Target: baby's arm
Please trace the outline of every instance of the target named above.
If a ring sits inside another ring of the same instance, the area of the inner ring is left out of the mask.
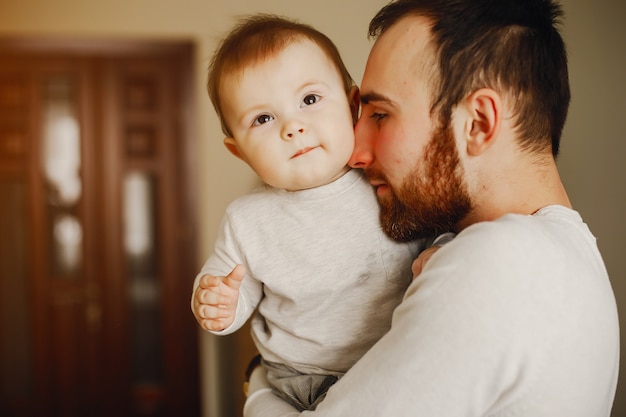
[[[192,297],[192,309],[193,313],[201,327],[209,331],[220,331],[225,329],[233,323],[239,297],[239,289],[245,274],[245,267],[238,265],[225,277],[218,277],[210,275],[204,275],[199,279],[199,284]]]

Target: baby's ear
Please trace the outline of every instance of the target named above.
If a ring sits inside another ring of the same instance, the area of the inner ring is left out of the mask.
[[[236,157],[240,159],[245,161],[245,160],[239,149],[239,148],[235,139],[231,137],[226,137],[223,142],[225,146],[230,152],[232,154]]]
[[[359,116],[360,102],[360,92],[358,86],[352,86],[348,94],[348,99],[350,106],[351,113],[352,113],[353,122],[354,126],[358,120]]]

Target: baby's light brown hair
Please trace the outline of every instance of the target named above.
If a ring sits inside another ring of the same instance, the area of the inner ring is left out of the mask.
[[[274,56],[294,42],[305,39],[317,44],[335,66],[341,77],[347,94],[354,85],[354,82],[341,58],[337,48],[327,36],[308,25],[271,14],[257,14],[241,20],[228,34],[221,42],[211,61],[209,69],[207,88],[211,100],[221,123],[223,132],[228,136],[233,136],[227,125],[222,109],[220,95],[220,86],[224,75],[240,72],[247,68]]]

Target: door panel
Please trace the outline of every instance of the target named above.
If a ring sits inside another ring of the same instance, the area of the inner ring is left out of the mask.
[[[188,308],[189,291],[194,274],[192,207],[188,193],[193,184],[186,160],[192,145],[188,116],[180,113],[190,108],[187,80],[192,56],[190,45],[123,45],[63,54],[63,48],[22,48],[0,43],[0,303],[0,370],[0,414],[52,416],[118,415],[125,416],[198,416],[198,385],[196,327]]]

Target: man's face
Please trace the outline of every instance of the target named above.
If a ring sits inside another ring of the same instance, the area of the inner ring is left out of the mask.
[[[428,87],[434,63],[428,44],[429,35],[427,22],[422,18],[413,16],[402,19],[387,30],[377,41],[370,54],[361,86],[362,110],[355,132],[356,142],[350,165],[364,169],[376,191],[381,207],[381,222],[384,230],[393,239],[407,241],[452,230],[471,211],[471,203],[463,177],[463,170],[459,158],[456,141],[449,121],[440,122],[430,115],[431,93]]]

